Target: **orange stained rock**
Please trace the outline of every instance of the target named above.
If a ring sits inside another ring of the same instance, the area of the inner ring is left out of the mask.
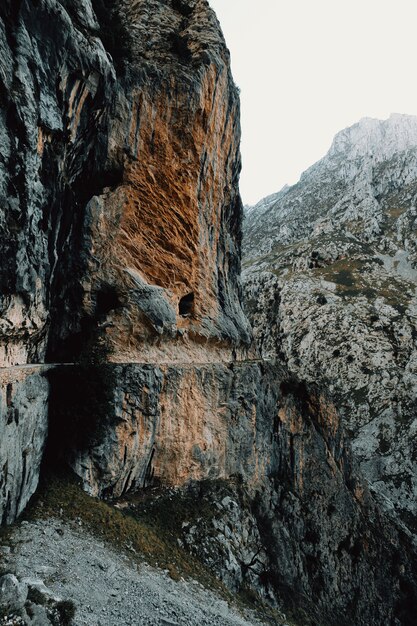
[[[364,497],[365,491],[363,486],[359,484],[356,484],[354,490],[354,495],[357,501],[361,504],[365,503],[364,502]]]
[[[168,98],[166,93],[160,90],[156,95],[143,91],[133,94],[128,139],[131,157],[125,165],[123,185],[123,205],[120,229],[117,235],[115,249],[122,263],[139,271],[149,283],[158,285],[172,291],[178,299],[190,292],[195,292],[195,316],[216,316],[218,309],[217,278],[219,266],[228,265],[218,245],[225,208],[230,202],[232,183],[232,168],[238,149],[238,135],[236,131],[236,111],[229,111],[226,96],[228,85],[226,72],[218,74],[213,65],[208,69],[202,82],[199,101],[191,104],[189,90],[178,86],[173,78],[165,89],[176,94]],[[107,203],[114,202],[111,194]]]
[[[312,394],[309,398],[309,408],[311,412],[315,417],[320,425],[322,426],[334,437],[338,431],[340,423],[337,409],[333,403],[329,402],[324,395],[317,396]]]
[[[167,484],[180,485],[190,480],[201,480],[209,476],[225,477],[226,469],[227,421],[216,405],[216,380],[213,373],[206,374],[212,377],[213,393],[208,396],[201,387],[200,381],[196,380],[195,371],[184,372],[174,393],[166,392],[162,408],[159,429],[157,433],[154,466],[155,476]]]

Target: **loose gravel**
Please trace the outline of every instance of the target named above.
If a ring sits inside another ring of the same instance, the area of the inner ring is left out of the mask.
[[[173,581],[166,572],[142,563],[137,564],[126,555],[119,553],[99,540],[82,527],[75,527],[59,519],[50,518],[31,522],[22,522],[13,533],[10,552],[7,546],[2,548],[2,560],[9,564],[19,578],[26,577],[39,578],[56,594],[65,599],[71,599],[77,607],[75,626],[261,626],[262,622],[248,613],[244,618],[223,599],[197,582],[187,580]]]

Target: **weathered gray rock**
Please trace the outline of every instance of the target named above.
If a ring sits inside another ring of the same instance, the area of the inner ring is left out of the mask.
[[[213,570],[228,588],[234,592],[249,588],[257,592],[259,596],[274,604],[276,603],[273,587],[264,578],[264,574],[269,568],[269,556],[261,537],[255,516],[236,488],[227,483],[212,483],[211,485],[205,484],[195,489],[195,496],[201,503],[203,513],[193,520],[185,520],[182,524],[181,544]],[[207,506],[212,513],[207,515]]]
[[[39,472],[44,450],[48,426],[48,396],[49,388],[46,376],[47,367],[28,367],[26,368],[10,368],[0,371],[0,520],[2,524],[12,522],[24,509],[38,484]]]
[[[28,589],[26,585],[18,580],[13,574],[5,574],[0,579],[0,607],[4,612],[19,611],[23,609],[27,597]]]
[[[42,579],[30,577],[25,577],[20,581],[28,588],[28,594],[29,598],[34,596],[38,599],[41,599],[44,604],[45,604],[51,601],[53,602],[57,602],[61,601],[61,598],[55,594],[47,587]]]
[[[414,534],[417,527],[417,473],[415,465],[417,324],[416,206],[417,194],[417,117],[394,115],[384,122],[366,119],[338,134],[328,154],[302,175],[299,183],[249,209],[245,224],[245,272],[247,308],[262,356],[281,359],[297,379],[317,384],[332,396],[352,441],[354,454],[371,489],[382,507]]]

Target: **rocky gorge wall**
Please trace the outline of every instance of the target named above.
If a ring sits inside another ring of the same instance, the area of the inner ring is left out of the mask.
[[[303,174],[297,185],[286,188],[249,211],[245,224],[244,272],[247,310],[263,357],[279,358],[298,379],[318,384],[331,395],[340,412],[363,473],[380,505],[401,525],[415,535],[417,515],[416,432],[417,279],[415,245],[417,182],[417,118],[409,115],[393,115],[387,120],[364,119],[336,136],[327,155]]]
[[[2,368],[49,362],[209,362],[230,359],[232,348],[249,341],[249,327],[239,305],[240,224],[241,204],[237,186],[239,170],[239,100],[229,70],[229,56],[216,19],[206,2],[174,3],[154,2],[116,3],[43,1],[33,7],[30,2],[4,3],[1,12],[1,194],[3,210],[1,218],[1,362]],[[45,441],[45,416],[32,424],[38,429],[36,456],[41,456]],[[2,430],[8,438],[8,410],[5,402]],[[16,499],[20,488],[18,473],[14,479],[17,488],[4,499]]]
[[[277,390],[272,386],[264,386],[262,364],[234,362],[227,364],[142,365],[138,364],[116,365],[110,364],[92,368],[60,368],[51,373],[52,391],[50,402],[51,414],[50,452],[55,457],[64,457],[82,479],[86,490],[94,495],[118,497],[130,490],[157,483],[168,486],[182,486],[193,481],[224,479],[234,476],[243,476],[249,489],[261,482],[273,465],[271,441],[274,426],[269,414],[275,410]]]
[[[23,510],[37,486],[41,462],[70,466],[90,494],[111,499],[150,485],[179,488],[230,482],[233,506],[222,496],[223,521],[213,539],[203,518],[195,533],[184,529],[183,542],[206,559],[216,554],[214,569],[234,591],[244,582],[273,602],[292,609],[302,624],[411,624],[416,595],[414,551],[408,539],[392,527],[375,504],[358,472],[337,406],[310,380],[306,385],[278,362],[264,362],[251,344],[251,330],[241,308],[240,261],[242,208],[238,190],[240,125],[238,94],[230,73],[229,55],[216,18],[205,0],[46,0],[13,2],[6,0],[0,9],[0,200],[0,332],[1,382],[0,461],[1,465],[0,516],[3,523],[12,522]],[[233,544],[233,526],[243,531]]]

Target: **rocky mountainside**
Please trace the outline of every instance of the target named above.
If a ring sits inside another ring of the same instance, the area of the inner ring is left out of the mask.
[[[6,2],[2,9],[1,194],[1,362],[4,380],[5,432],[1,438],[5,471],[1,512],[4,520],[11,520],[23,508],[34,489],[46,433],[45,413],[47,386],[43,380],[47,362],[74,363],[209,363],[230,360],[232,349],[249,340],[249,328],[239,303],[241,204],[237,186],[240,167],[239,144],[239,101],[229,68],[229,55],[216,19],[206,2],[107,2],[97,2],[41,0],[34,9],[30,2]],[[137,402],[127,390],[119,390],[120,411],[109,440],[98,435],[88,449],[71,449],[71,463],[92,491],[108,488],[116,493],[143,480],[153,454],[156,424],[139,435]],[[123,369],[114,368],[105,381],[94,378],[77,388],[100,407],[120,372],[124,385]],[[66,388],[85,378],[84,372],[68,376]],[[108,477],[98,488],[96,473],[105,472]],[[151,376],[137,367],[138,382]],[[158,370],[155,385],[160,388],[165,378]],[[27,402],[32,388],[36,388],[36,402]],[[94,437],[89,426],[83,427],[87,438]],[[109,446],[104,457],[100,446]]]
[[[249,209],[245,218],[244,271],[247,307],[262,354],[283,360],[293,375],[309,383],[315,382],[333,398],[352,443],[354,455],[368,484],[381,506],[414,535],[417,530],[417,395],[417,117],[393,114],[386,122],[366,118],[336,136],[327,155],[303,174],[298,184],[286,188]]]
[[[299,376],[289,360],[276,359],[276,343],[262,340],[268,332],[277,337],[280,291],[270,291],[272,309],[264,308],[272,329],[255,330],[267,359],[257,354],[248,320],[242,311],[241,268],[242,203],[238,192],[240,127],[238,94],[230,72],[229,55],[218,21],[205,0],[5,0],[0,7],[0,517],[3,525],[13,523],[26,508],[43,472],[44,482],[71,470],[85,492],[115,504],[104,511],[96,499],[83,506],[86,519],[107,531],[117,504],[129,513],[117,519],[115,535],[131,546],[149,532],[148,524],[163,523],[171,541],[211,569],[232,593],[243,593],[281,615],[283,608],[299,625],[412,626],[417,602],[416,554],[410,537],[392,524],[362,475],[356,442],[332,387],[322,385],[319,376]],[[404,284],[413,262],[413,241],[398,243],[399,257],[392,260],[389,247],[363,273],[364,281],[393,265]],[[71,499],[50,512],[77,521],[76,491]],[[383,302],[378,324],[397,324],[393,304]],[[369,223],[367,243],[351,237],[367,251],[382,219]],[[318,296],[322,307],[339,296],[336,286]],[[132,516],[147,516],[142,532],[132,530]],[[320,253],[313,249],[306,266],[322,263]],[[410,157],[402,170],[403,181],[411,181]],[[405,209],[399,219],[403,225],[413,216]],[[347,164],[340,156],[333,173]],[[320,231],[325,239],[327,224],[324,218]],[[33,626],[37,616],[23,616]]]

